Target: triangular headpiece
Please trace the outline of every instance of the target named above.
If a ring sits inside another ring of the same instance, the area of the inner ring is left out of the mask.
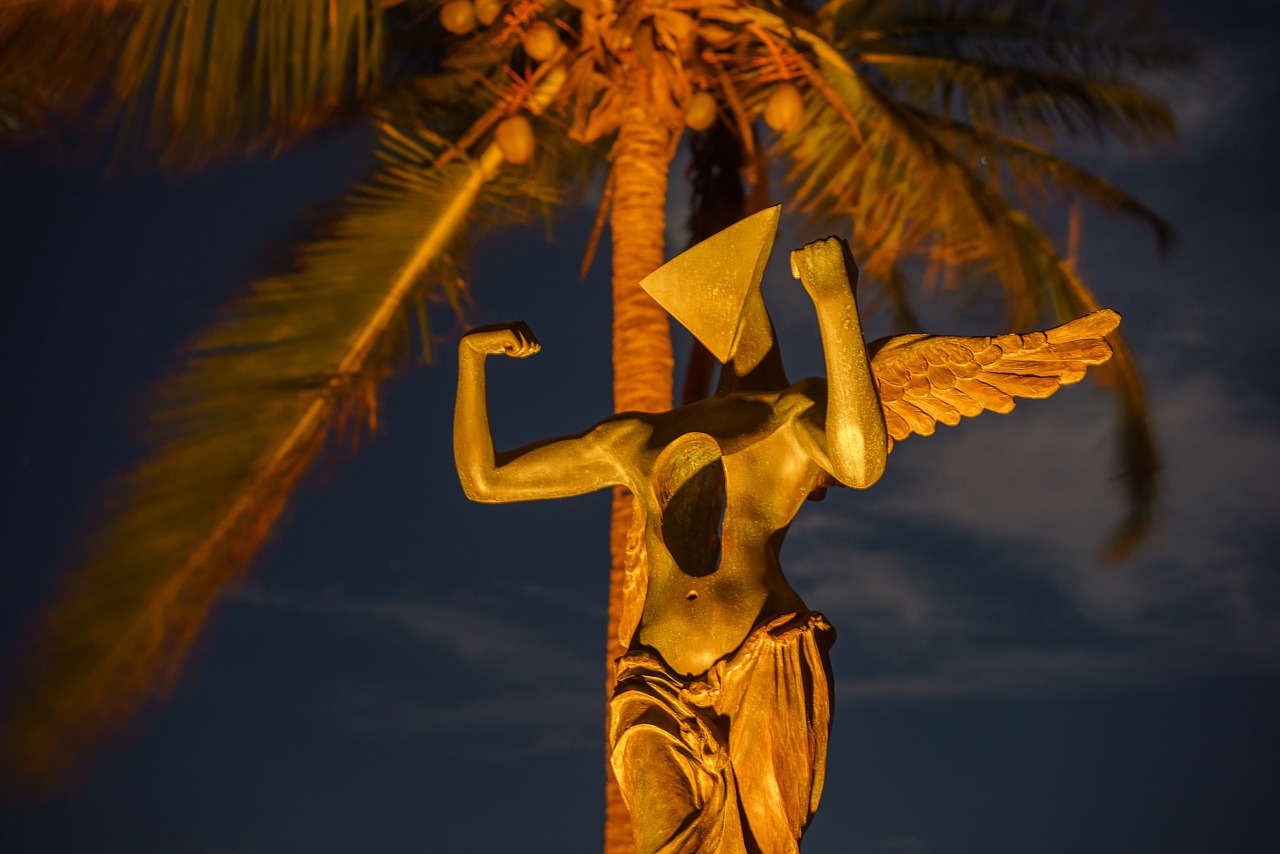
[[[730,226],[687,250],[644,278],[639,285],[684,326],[723,364],[731,359],[742,333],[741,318],[748,295],[758,289],[775,237],[781,209],[780,205],[765,209]]]

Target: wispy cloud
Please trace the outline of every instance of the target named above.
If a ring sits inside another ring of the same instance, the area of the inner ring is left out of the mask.
[[[837,680],[837,696],[853,700],[878,699],[930,699],[968,697],[1012,699],[1035,699],[1083,695],[1151,687],[1186,677],[1185,666],[1178,666],[1168,658],[1167,651],[1152,647],[1126,649],[1104,644],[1052,650],[958,642],[955,646],[942,649],[936,657],[915,672],[899,671],[876,675],[847,674]]]
[[[439,699],[427,700],[382,692],[357,692],[345,698],[340,704],[343,726],[367,733],[399,735],[424,733],[436,735],[456,734],[471,750],[491,758],[507,759],[570,751],[598,751],[601,746],[601,710],[602,694],[600,690],[530,686],[514,689],[496,684],[493,692],[454,690]]]
[[[530,627],[465,608],[432,602],[351,602],[342,607],[347,613],[369,617],[404,631],[437,650],[455,658],[469,667],[498,673],[511,682],[541,684],[591,677],[596,668],[574,651],[541,635]]]
[[[250,589],[241,599],[258,606],[304,611],[344,623],[343,630],[398,636],[419,644],[433,659],[460,666],[470,678],[449,683],[444,691],[439,684],[425,684],[418,693],[407,693],[404,683],[366,680],[346,686],[342,695],[330,698],[338,725],[369,733],[456,733],[469,739],[479,734],[505,733],[511,737],[480,739],[481,753],[504,758],[566,750],[599,750],[603,670],[600,663],[548,636],[535,620],[507,619],[493,615],[495,593],[468,595],[449,601],[376,601],[355,599],[335,594],[299,597]],[[544,613],[546,605],[577,610],[581,605],[570,595],[535,586],[503,596],[506,609],[518,611],[531,600],[541,605],[531,613]]]
[[[1280,470],[1280,420],[1269,401],[1228,388],[1219,377],[1204,372],[1179,378],[1155,375],[1153,403],[1166,465],[1161,532],[1156,543],[1127,565],[1101,569],[1095,557],[1101,538],[1119,509],[1108,458],[1109,402],[1098,390],[1075,392],[1066,401],[1032,402],[1014,416],[989,416],[927,439],[913,437],[894,451],[885,480],[867,493],[826,502],[794,526],[785,563],[810,605],[828,611],[850,650],[840,689],[843,696],[937,697],[963,695],[1035,696],[1108,690],[1231,672],[1280,671],[1280,577],[1273,568],[1280,504],[1273,473]]]

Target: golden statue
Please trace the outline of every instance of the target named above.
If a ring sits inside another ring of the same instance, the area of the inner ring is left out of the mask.
[[[1114,311],[1100,311],[1046,332],[989,338],[907,335],[865,345],[855,298],[857,270],[845,241],[829,237],[791,253],[791,268],[813,300],[821,330],[828,377],[788,382],[758,285],[779,220],[777,206],[747,218],[669,262],[641,284],[725,364],[715,396],[662,413],[618,413],[584,432],[495,453],[486,403],[484,360],[492,353],[524,358],[540,347],[525,323],[476,328],[461,340],[453,447],[464,492],[474,501],[503,502],[563,497],[621,485],[635,496],[620,639],[627,652],[619,659],[609,711],[608,755],[630,812],[640,854],[796,852],[822,792],[832,696],[828,651],[835,632],[788,584],[778,558],[784,536],[801,505],[836,484],[865,488],[879,479],[894,441],[988,410],[1008,412],[1016,396],[1045,398],[1112,354],[1102,337],[1120,322]]]

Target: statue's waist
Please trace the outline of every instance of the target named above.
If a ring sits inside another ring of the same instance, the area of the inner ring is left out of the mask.
[[[776,588],[762,584],[735,589],[732,585],[715,584],[710,576],[706,579],[683,579],[688,583],[681,585],[650,585],[634,644],[655,649],[676,671],[688,675],[704,671],[715,662],[736,650],[754,630],[781,616],[807,610],[803,600],[782,581]]]
[[[683,692],[704,693],[709,689],[717,689],[724,678],[753,657],[760,647],[768,645],[788,645],[801,635],[816,633],[821,634],[823,648],[829,647],[835,638],[835,632],[821,613],[802,610],[798,612],[785,612],[763,620],[753,628],[739,644],[711,662],[702,671],[686,672],[675,666],[661,649],[638,641],[618,660],[615,679],[619,685],[638,677],[647,679],[660,678]]]

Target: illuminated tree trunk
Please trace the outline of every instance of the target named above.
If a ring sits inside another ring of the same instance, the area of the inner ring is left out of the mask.
[[[672,132],[655,121],[634,91],[627,100],[614,150],[615,194],[611,216],[612,250],[614,400],[616,411],[662,411],[671,408],[673,363],[669,322],[665,311],[638,286],[641,279],[664,263],[665,211],[668,169]],[[615,660],[624,651],[617,638],[622,605],[623,567],[632,500],[624,489],[614,490],[610,542],[611,560],[608,635],[607,691],[612,692]],[[607,765],[605,854],[630,854],[636,850],[629,816],[610,769]]]
[[[768,202],[763,179],[757,175],[753,188],[753,199],[749,206],[743,179],[745,153],[743,142],[737,130],[721,115],[707,130],[689,135],[691,161],[689,173],[692,180],[691,205],[688,226],[691,247],[743,219],[749,211],[761,210]],[[707,397],[715,383],[717,362],[711,352],[695,338],[692,342],[679,404],[683,406]]]

